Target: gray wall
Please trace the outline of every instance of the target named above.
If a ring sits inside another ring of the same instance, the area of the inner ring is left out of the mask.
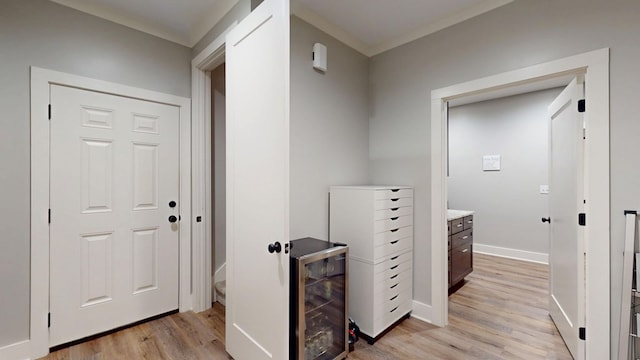
[[[640,57],[640,2],[633,0],[606,1],[602,0],[536,0],[520,0],[374,57],[370,63],[371,99],[371,166],[375,181],[383,182],[392,177],[404,179],[406,183],[416,185],[415,270],[414,296],[416,300],[431,304],[430,257],[429,159],[430,90],[588,51],[607,47],[611,48],[610,78],[611,174],[611,292],[612,348],[615,356],[618,336],[621,292],[621,258],[624,235],[623,209],[640,209],[640,168],[637,164],[637,156],[640,152],[640,123],[633,105],[640,90],[637,62]]]
[[[243,19],[252,11],[255,0],[239,0],[237,4],[217,23],[200,40],[196,43],[192,49],[192,56],[195,57],[207,46],[226,30],[227,30],[235,20],[239,22]]]
[[[190,49],[44,0],[1,0],[0,5],[0,98],[2,113],[2,130],[0,134],[0,196],[0,231],[2,238],[0,242],[0,347],[29,338],[30,203],[30,117],[29,66],[36,66],[158,91],[190,98]]]
[[[548,254],[549,246],[548,226],[539,219],[548,216],[548,195],[539,193],[539,185],[548,185],[548,123],[547,108],[562,89],[546,90],[449,108],[449,163],[448,192],[449,209],[474,210],[474,243],[518,250]],[[501,154],[501,171],[482,171],[482,156]]]
[[[291,68],[290,189],[290,227],[292,239],[309,236],[327,240],[328,232],[328,187],[332,185],[346,185],[368,183],[368,59],[362,55],[296,17],[291,17]],[[315,42],[320,42],[327,46],[328,60],[328,71],[323,74],[312,69],[312,47]]]

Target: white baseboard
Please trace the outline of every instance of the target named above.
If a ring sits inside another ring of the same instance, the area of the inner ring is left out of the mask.
[[[494,246],[489,245],[479,244],[474,242],[473,247],[473,252],[476,253],[491,255],[519,260],[544,264],[548,264],[549,260],[548,254],[514,249]]]
[[[214,280],[213,284],[215,285],[216,282],[225,280],[226,278],[226,262],[220,266],[214,273]]]
[[[214,274],[211,278],[211,295],[212,303],[214,303],[218,300],[217,299],[215,288],[215,276]]]
[[[415,300],[413,300],[412,310],[411,317],[428,323],[432,323],[431,318],[432,320],[432,306],[420,302]]]
[[[31,359],[30,354],[30,340],[25,340],[20,342],[2,347],[0,347],[0,359],[5,360],[27,360]]]
[[[212,301],[214,302],[218,301],[217,296],[215,290],[215,286],[216,282],[222,281],[226,279],[226,262],[220,266],[214,273],[212,277],[212,285],[211,289],[212,295]]]

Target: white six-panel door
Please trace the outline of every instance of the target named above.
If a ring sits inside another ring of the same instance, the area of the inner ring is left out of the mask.
[[[550,125],[550,161],[549,165],[550,195],[549,201],[550,215],[550,249],[549,253],[550,289],[549,307],[551,316],[572,355],[577,359],[584,359],[584,342],[579,339],[579,328],[585,325],[585,295],[584,228],[578,225],[578,214],[584,210],[584,197],[583,116],[578,111],[578,100],[583,98],[583,84],[574,79],[549,107]]]
[[[121,326],[178,308],[178,221],[170,223],[169,216],[179,217],[179,111],[177,107],[68,87],[52,85],[50,93],[52,106],[50,196],[51,215],[50,234],[50,310],[51,314],[50,347]],[[173,208],[169,204],[172,200],[176,203]]]
[[[289,0],[266,0],[229,33],[226,39],[227,157],[227,272],[226,349],[237,360],[288,359],[289,332],[289,258],[284,249],[289,239]],[[267,250],[268,244],[279,242],[282,248],[281,252],[270,254]]]

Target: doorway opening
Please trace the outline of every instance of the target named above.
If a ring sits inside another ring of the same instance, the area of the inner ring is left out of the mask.
[[[206,179],[207,193],[211,195],[207,208],[207,214],[211,214],[210,223],[212,271],[212,301],[225,305],[226,287],[226,138],[226,115],[225,96],[226,92],[225,83],[226,75],[224,62],[208,73],[211,84],[211,92],[210,131],[205,132],[210,136],[206,139],[207,147],[207,153],[210,159],[207,163]]]
[[[585,247],[590,250],[586,253],[585,277],[586,281],[586,327],[590,329],[590,336],[585,340],[586,356],[590,358],[608,358],[610,351],[610,312],[601,309],[610,309],[609,210],[610,206],[609,193],[609,49],[602,49],[512,71],[432,91],[431,116],[431,233],[432,277],[431,281],[432,299],[432,323],[444,327],[448,322],[447,261],[446,211],[447,187],[445,176],[447,152],[446,124],[447,102],[472,95],[481,95],[495,90],[503,91],[512,87],[570,75],[585,74],[586,92],[584,97],[590,108],[584,115],[587,131],[585,146],[585,210],[592,222],[584,228]]]
[[[225,120],[226,110],[225,104],[226,84],[225,50],[226,34],[239,23],[235,20],[225,31],[216,38],[192,60],[192,161],[192,176],[193,186],[192,201],[194,212],[192,257],[193,310],[198,312],[210,309],[215,298],[215,279],[226,279],[225,252],[225,190],[226,183],[224,141],[226,134]],[[216,250],[216,238],[220,242]]]
[[[532,347],[522,349],[523,353],[541,351],[558,358],[571,359],[570,353],[549,315],[549,255],[550,251],[549,224],[540,221],[549,216],[549,106],[563,90],[572,77],[547,84],[551,88],[538,90],[543,84],[536,84],[536,91],[530,91],[526,88],[508,95],[476,102],[464,98],[452,101],[448,105],[447,219],[451,233],[448,237],[449,249],[449,308],[448,319],[451,324],[472,321],[481,329],[495,332],[496,337],[512,337],[514,332],[526,337],[531,336],[542,341],[526,341]],[[535,321],[538,326],[532,328],[531,321]]]

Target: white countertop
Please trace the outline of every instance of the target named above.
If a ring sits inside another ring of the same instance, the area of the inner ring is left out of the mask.
[[[451,209],[447,210],[447,220],[449,221],[453,220],[472,215],[474,214],[474,211],[464,210],[454,210]]]

